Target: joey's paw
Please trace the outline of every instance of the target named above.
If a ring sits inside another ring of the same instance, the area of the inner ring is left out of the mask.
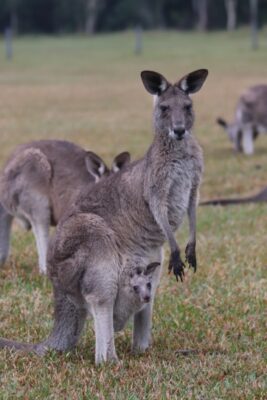
[[[186,255],[186,262],[188,263],[189,267],[193,268],[194,272],[196,272],[197,266],[197,261],[196,256],[195,245],[193,244],[188,244],[186,247],[185,253]]]
[[[175,276],[177,281],[178,281],[180,277],[180,280],[183,281],[184,275],[184,271],[185,265],[182,260],[178,251],[172,252],[169,264],[169,271],[170,273],[172,269]]]

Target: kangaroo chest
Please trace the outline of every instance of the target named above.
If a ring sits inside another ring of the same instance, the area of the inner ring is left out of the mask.
[[[171,181],[167,196],[168,214],[169,222],[173,229],[177,229],[181,223],[186,212],[188,208],[191,190],[196,173],[194,171],[194,167],[192,162],[188,161],[183,163],[183,169],[181,163],[177,168],[172,171]]]

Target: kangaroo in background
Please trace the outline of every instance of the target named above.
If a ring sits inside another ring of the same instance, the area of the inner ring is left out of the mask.
[[[248,89],[243,93],[238,101],[234,121],[231,123],[227,123],[224,119],[220,118],[217,119],[218,124],[222,126],[226,131],[231,142],[233,142],[234,148],[237,152],[243,152],[248,155],[254,154],[254,141],[258,136],[259,134],[267,132],[267,85],[257,85]]]
[[[245,197],[229,198],[223,198],[213,199],[205,201],[199,203],[199,205],[203,206],[210,205],[222,205],[220,206],[239,204],[251,203],[255,203],[266,202],[267,200],[267,187],[266,187],[255,195]]]
[[[128,152],[120,153],[114,160],[110,171],[101,158],[91,151],[86,151],[80,147],[68,141],[52,140],[40,140],[18,146],[5,165],[0,176],[0,266],[3,265],[8,255],[11,225],[14,217],[18,218],[28,231],[32,226],[37,246],[39,261],[39,268],[41,273],[46,273],[46,258],[50,225],[56,225],[68,206],[74,201],[82,187],[89,186],[92,190],[92,185],[110,174],[118,171],[130,162],[130,156]]]
[[[119,288],[120,277],[128,265],[148,265],[162,260],[162,246],[167,239],[171,251],[169,270],[173,270],[177,279],[183,280],[185,266],[174,234],[188,213],[190,234],[185,253],[188,264],[196,271],[197,266],[196,255],[196,214],[197,198],[203,167],[202,151],[192,133],[194,118],[192,102],[190,94],[199,91],[209,73],[205,68],[188,74],[174,84],[169,83],[161,74],[151,71],[143,71],[140,76],[147,91],[155,97],[153,116],[153,122],[155,133],[154,140],[143,158],[130,164],[124,169],[95,184],[93,191],[85,188],[76,201],[60,221],[48,249],[48,273],[53,285],[55,314],[53,331],[45,341],[37,345],[27,345],[38,353],[42,353],[49,349],[65,351],[75,347],[81,333],[88,309],[93,317],[96,343],[95,354],[96,364],[106,361],[117,361],[114,339],[114,309]],[[151,300],[139,311],[134,314],[132,350],[136,352],[144,352],[151,344],[151,334],[153,301],[160,277],[160,266],[153,273]],[[0,343],[2,347],[26,346],[2,339]]]

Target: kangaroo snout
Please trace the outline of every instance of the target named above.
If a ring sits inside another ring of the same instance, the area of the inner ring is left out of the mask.
[[[182,140],[184,136],[185,132],[185,127],[183,126],[177,126],[173,128],[173,133],[174,131],[175,136],[178,140]]]

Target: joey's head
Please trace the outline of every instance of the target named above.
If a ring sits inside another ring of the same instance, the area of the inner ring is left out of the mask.
[[[118,172],[124,169],[130,162],[130,154],[127,152],[123,152],[117,155],[113,160],[111,169],[109,169],[102,159],[98,155],[91,151],[86,152],[85,160],[86,168],[90,176],[94,179],[95,183],[99,182],[102,179],[110,175]]]
[[[192,101],[189,95],[198,91],[199,91],[207,77],[208,73],[208,69],[201,69],[188,74],[173,84],[172,84],[162,75],[156,72],[150,71],[141,71],[141,77],[144,85],[147,91],[154,96],[154,113],[153,115],[154,125],[156,133],[164,134],[174,140],[181,140],[190,133],[194,120]]]
[[[141,303],[147,303],[151,300],[152,288],[152,277],[155,270],[160,266],[160,262],[154,262],[144,267],[136,267],[131,270],[129,278],[129,289],[132,294],[138,298]]]

